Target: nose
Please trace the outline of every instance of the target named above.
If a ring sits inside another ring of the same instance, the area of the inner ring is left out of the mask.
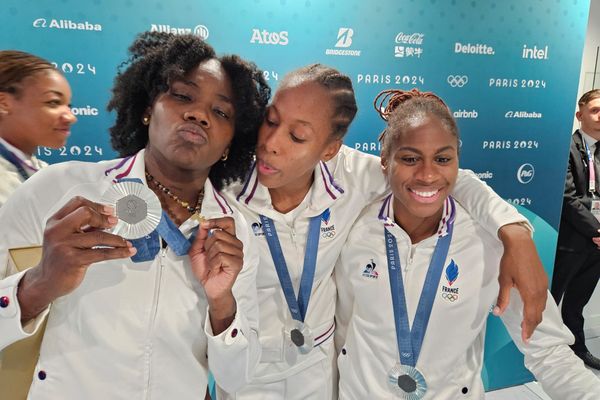
[[[67,105],[66,110],[61,116],[62,119],[71,125],[75,123],[77,120],[77,118],[73,113],[70,107],[68,107]]]
[[[206,112],[205,112],[199,107],[184,112],[183,117],[185,121],[192,121],[200,124],[204,128],[210,128],[210,122]]]
[[[280,133],[282,130],[277,126],[269,126],[264,122],[259,131],[259,135],[258,139],[259,147],[262,147],[266,152],[274,154],[279,154],[281,149],[280,142]]]
[[[424,161],[415,173],[415,178],[422,182],[426,184],[430,184],[436,181],[438,177],[438,173],[437,168],[433,162],[434,161]]]

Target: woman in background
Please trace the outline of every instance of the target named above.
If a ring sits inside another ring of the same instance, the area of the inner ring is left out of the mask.
[[[77,121],[70,108],[71,96],[71,89],[66,79],[50,62],[31,54],[19,51],[8,50],[0,52],[0,207],[4,204],[11,193],[35,172],[48,165],[34,156],[38,146],[57,148],[64,146],[69,135],[71,125]]]

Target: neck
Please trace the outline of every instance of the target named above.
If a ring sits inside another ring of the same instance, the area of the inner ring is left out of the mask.
[[[591,129],[587,129],[584,127],[582,127],[581,130],[591,137],[597,141],[600,140],[600,131],[598,131]]]
[[[4,140],[20,150],[26,155],[30,157],[33,155],[37,147],[36,145],[32,145],[24,142],[18,135],[11,135],[3,133],[0,133],[0,137]]]
[[[284,214],[296,208],[303,201],[311,187],[313,182],[313,170],[305,177],[287,185],[277,188],[270,188],[269,191],[271,198],[271,202],[274,209]]]
[[[408,234],[413,244],[415,244],[434,235],[437,231],[442,216],[443,208],[437,211],[434,215],[426,217],[421,217],[411,214],[395,197],[393,205],[395,222]]]
[[[147,172],[153,176],[154,178],[184,201],[192,202],[196,200],[199,192],[204,186],[206,179],[208,178],[209,170],[188,170],[177,167],[160,155],[154,154],[147,150],[145,153],[145,165]]]

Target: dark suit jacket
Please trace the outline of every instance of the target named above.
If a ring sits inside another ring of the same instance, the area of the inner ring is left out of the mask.
[[[588,190],[588,171],[587,167],[588,161],[583,139],[578,129],[572,136],[567,172],[558,240],[558,251],[591,251],[597,249],[591,239],[599,235],[600,224],[590,211],[592,197]],[[596,186],[596,196],[600,200],[600,188]]]

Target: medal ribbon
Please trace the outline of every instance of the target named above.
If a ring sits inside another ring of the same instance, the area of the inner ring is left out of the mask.
[[[407,308],[398,249],[395,237],[385,228],[386,251],[393,307],[398,350],[400,354],[400,364],[415,367],[420,353],[442,272],[448,252],[452,236],[455,213],[455,204],[453,199],[449,197],[449,204],[451,208],[450,216],[447,225],[447,230],[445,236],[439,236],[429,266],[413,322],[412,331],[409,325]]]
[[[583,137],[582,140],[585,146],[586,154],[587,152],[588,164],[588,183],[589,191],[594,197],[595,189],[596,189],[595,184],[595,167],[594,158],[591,152],[585,139]]]
[[[20,176],[26,181],[30,176],[26,171],[24,167],[24,162],[16,155],[9,150],[0,142],[0,156],[5,159],[13,165],[17,170]],[[28,166],[27,167],[31,169],[35,172],[36,170]]]
[[[188,240],[175,224],[168,216],[163,209],[161,219],[157,227],[153,232],[146,236],[138,239],[131,239],[129,240],[137,250],[136,254],[130,258],[134,262],[143,262],[153,260],[160,250],[160,238],[161,236],[177,256],[183,256],[187,254],[196,235],[198,227],[195,227],[191,236]],[[139,178],[124,178],[117,181],[122,182],[129,181],[143,184]]]
[[[297,300],[295,295],[293,286],[277,234],[273,220],[262,215],[260,217],[267,242],[286,301],[293,318],[298,321],[304,322],[313,285],[320,232],[320,227],[322,216],[329,210],[327,209],[321,214],[310,219],[303,268]]]

